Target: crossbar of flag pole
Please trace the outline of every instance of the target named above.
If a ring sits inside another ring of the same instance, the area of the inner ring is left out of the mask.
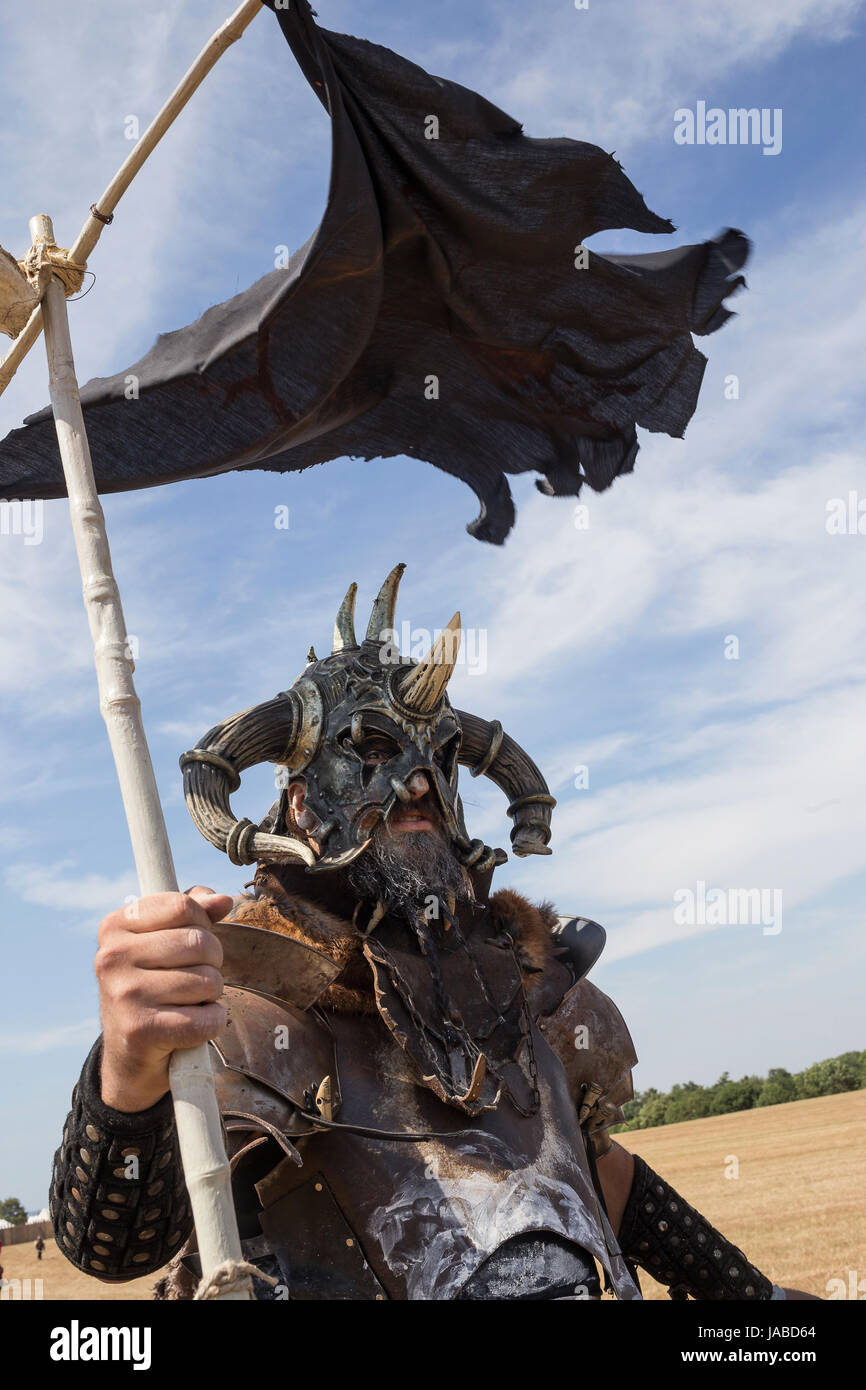
[[[122,196],[157,145],[226,49],[240,38],[253,19],[263,8],[261,0],[245,0],[211,37],[109,184],[91,211],[69,253],[70,261],[84,265],[95,247]],[[6,389],[30,349],[38,339],[43,327],[42,303],[35,306],[26,325],[18,335],[9,351],[0,360],[0,395]]]

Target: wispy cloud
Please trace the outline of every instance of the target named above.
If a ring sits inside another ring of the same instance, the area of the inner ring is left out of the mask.
[[[90,912],[105,914],[122,905],[126,897],[136,895],[137,891],[135,877],[129,874],[122,874],[112,877],[97,873],[75,873],[76,864],[67,860],[46,865],[42,863],[20,864],[8,869],[5,876],[8,888],[24,901],[65,913],[84,910]]]
[[[92,1042],[100,1027],[98,1017],[88,1017],[79,1022],[47,1028],[32,1028],[24,1024],[17,1031],[0,1034],[0,1050],[5,1055],[35,1055],[61,1049],[80,1049]]]

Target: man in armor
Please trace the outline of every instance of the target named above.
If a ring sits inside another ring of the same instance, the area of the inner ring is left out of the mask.
[[[458,789],[458,768],[490,777],[507,796],[513,853],[548,855],[553,799],[537,766],[498,724],[451,707],[446,690],[460,646],[457,614],[420,663],[401,656],[394,639],[394,609],[403,566],[395,567],[376,598],[364,640],[355,638],[353,584],[338,612],[331,655],[309,663],[289,690],[216,726],[181,760],[188,806],[198,828],[236,864],[256,864],[250,891],[234,901],[205,888],[144,898],[102,921],[96,962],[104,1031],[85,1062],[54,1166],[51,1211],[58,1244],[75,1266],[110,1283],[170,1267],[156,1288],[158,1298],[192,1298],[200,1272],[169,1094],[168,1060],[173,1049],[211,1041],[244,1257],[258,1272],[257,1298],[364,1300],[510,1300],[639,1298],[638,1266],[669,1287],[672,1298],[763,1300],[806,1296],[778,1288],[648,1166],[609,1138],[632,1092],[633,1043],[617,1008],[587,977],[606,939],[599,924],[534,905],[512,890],[490,891],[493,872],[508,856],[468,836]],[[267,760],[281,768],[281,796],[260,825],[234,818],[229,802],[244,770]]]

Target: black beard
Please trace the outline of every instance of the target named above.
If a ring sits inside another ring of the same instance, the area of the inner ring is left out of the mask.
[[[349,887],[365,902],[381,901],[389,911],[410,919],[430,906],[430,899],[445,900],[451,895],[458,900],[471,898],[471,892],[466,875],[449,844],[439,836],[425,831],[409,832],[395,838],[386,826],[379,826],[370,844],[347,869]]]

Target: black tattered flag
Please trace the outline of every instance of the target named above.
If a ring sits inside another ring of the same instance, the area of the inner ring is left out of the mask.
[[[669,234],[672,224],[652,213],[613,157],[592,144],[561,138],[529,139],[516,121],[470,90],[431,75],[385,48],[318,28],[305,0],[276,14],[294,56],[332,117],[332,172],[327,209],[314,236],[289,262],[185,328],[163,335],[144,359],[114,377],[93,380],[81,391],[97,482],[106,493],[243,469],[299,470],[342,456],[364,459],[408,454],[468,482],[482,505],[470,533],[500,543],[515,520],[507,474],[534,471],[543,493],[576,496],[584,483],[599,491],[633,467],[638,447],[635,426],[680,437],[694,411],[706,360],[691,337],[716,331],[730,315],[722,300],[740,286],[749,242],[733,229],[706,243],[646,255],[604,255],[582,249],[585,239],[607,228]],[[43,410],[0,443],[0,498],[56,497],[65,492],[51,417]],[[138,400],[126,399],[128,376],[138,378]]]

